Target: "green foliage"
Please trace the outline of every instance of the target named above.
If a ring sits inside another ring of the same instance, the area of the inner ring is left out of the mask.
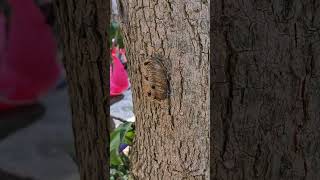
[[[122,38],[120,27],[118,23],[114,22],[113,21],[109,27],[108,32],[109,30],[109,42],[111,46],[112,44],[112,40],[113,38],[116,39],[117,42],[119,46],[119,48],[124,48],[123,40],[123,36]]]
[[[126,144],[130,146],[132,145],[135,134],[134,128],[132,122],[128,122],[122,124],[111,133],[110,140],[110,174],[111,180],[128,180],[129,178],[129,165],[130,163],[128,157],[124,154],[118,151],[121,144]]]
[[[131,180],[129,173],[129,164],[130,166],[129,158],[124,154],[120,152],[119,151],[120,144],[126,144],[130,146],[132,146],[134,137],[135,137],[134,123],[130,122],[127,122],[122,124],[118,127],[111,133],[110,140],[110,180]],[[75,150],[73,144],[69,144],[66,148],[68,153],[78,166],[77,161],[75,157]]]

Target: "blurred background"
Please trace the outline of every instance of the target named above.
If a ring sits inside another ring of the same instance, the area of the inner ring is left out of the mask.
[[[63,53],[60,48],[57,36],[57,31],[54,27],[55,19],[53,11],[53,0],[26,0],[22,1],[10,0],[0,1],[0,180],[76,180],[80,179],[74,155],[72,126],[67,84],[62,63]],[[110,67],[110,84],[111,105],[110,112],[115,126],[130,131],[129,127],[135,120],[132,110],[132,100],[129,80],[126,70],[127,59],[119,27],[116,1],[112,0],[112,22],[108,30],[111,35],[109,41],[113,44],[110,48],[113,61]],[[119,175],[118,165],[125,165],[117,160],[111,171]],[[117,150],[114,158],[120,158],[121,152]],[[117,148],[122,145],[120,141]],[[113,178],[118,178],[114,175]]]

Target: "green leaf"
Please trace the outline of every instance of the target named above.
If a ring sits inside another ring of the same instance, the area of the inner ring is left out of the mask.
[[[135,132],[132,130],[131,130],[127,132],[124,139],[124,143],[129,144],[127,145],[132,145],[134,137],[135,137]]]
[[[120,155],[118,151],[118,149],[114,150],[113,149],[110,153],[110,164],[112,165],[116,165],[114,166],[118,165],[122,165],[123,163],[123,162]]]
[[[113,165],[121,165],[124,163],[121,157],[123,157],[119,152],[119,147],[121,143],[124,143],[131,144],[134,136],[134,134],[132,126],[132,122],[128,122],[122,124],[118,127],[111,133],[110,140],[110,164]]]
[[[120,131],[115,131],[111,134],[110,141],[111,139],[110,146],[110,161],[111,165],[118,165],[122,164],[122,159],[121,161],[120,155],[118,151],[121,141],[120,135],[121,135]]]
[[[119,152],[119,147],[121,143],[125,143],[131,145],[135,136],[134,123],[130,122],[128,122],[122,124],[113,131],[110,136],[110,179],[113,180],[128,180],[129,178],[129,158],[123,154]]]
[[[110,139],[110,151],[112,151],[114,149],[118,149],[121,142],[121,132],[119,131],[115,131],[111,134]]]

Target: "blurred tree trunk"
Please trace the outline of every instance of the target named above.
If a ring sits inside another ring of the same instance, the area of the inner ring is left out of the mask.
[[[82,180],[105,180],[109,179],[109,159],[108,155],[109,145],[109,132],[107,126],[109,119],[109,106],[108,102],[109,96],[109,52],[107,28],[110,20],[110,0],[78,0],[76,1],[56,0],[56,9],[57,13],[58,29],[62,38],[62,44],[65,58],[64,62],[68,80],[71,105],[73,120],[76,154]]]
[[[320,38],[319,34],[320,22],[320,1],[312,0],[268,1],[270,0],[248,1],[222,0],[212,0],[211,5],[211,51],[213,55],[211,61],[212,90],[211,103],[212,112],[211,117],[211,164],[212,179],[222,180],[237,179],[255,180],[260,179],[303,179],[307,180],[320,179],[320,130],[320,101]]]
[[[154,1],[150,0],[134,1],[121,0],[118,4],[125,37],[125,43],[128,53],[129,69],[133,90],[134,112],[136,116],[136,138],[131,155],[132,165],[132,173],[136,179],[157,179],[161,180],[168,179],[208,179],[209,175],[209,57],[209,5],[207,0],[198,1],[176,0],[178,1],[166,0]],[[169,83],[168,93],[169,97],[161,101],[153,100],[154,95],[162,97],[166,97],[158,94],[164,89],[161,85]],[[152,64],[158,64],[153,68],[149,69],[152,77],[147,77],[143,74],[146,60],[150,60]],[[161,82],[155,83],[153,89],[144,85],[149,84],[161,77]]]

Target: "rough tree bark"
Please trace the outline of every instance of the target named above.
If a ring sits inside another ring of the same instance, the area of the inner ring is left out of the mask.
[[[211,114],[211,164],[212,179],[255,179],[305,179],[309,180],[320,179],[320,137],[320,115],[320,92],[320,35],[320,1],[314,0],[261,0],[257,1],[213,0],[211,4],[211,66],[212,83]]]
[[[134,112],[136,116],[136,138],[131,156],[132,164],[132,174],[137,179],[204,179],[209,177],[209,68],[209,2],[205,0],[160,0],[156,1],[150,0],[120,0],[119,5],[119,11],[122,21],[129,62],[129,69],[133,90]],[[162,71],[152,68],[148,71],[154,77],[146,77],[143,73],[145,69],[144,63],[148,60],[157,64],[164,67],[166,79],[162,79],[162,83],[155,84],[154,89],[145,88],[145,84],[151,83],[158,78],[163,77]],[[152,96],[165,97],[161,93],[162,88],[158,89],[165,82],[169,82],[168,98],[159,101],[153,100]]]
[[[110,0],[79,0],[75,1],[63,0],[56,0],[56,6],[59,31],[62,38],[62,42],[65,58],[64,62],[67,75],[73,120],[76,154],[82,180],[105,180],[109,179],[109,159],[108,155],[109,145],[109,132],[106,125],[109,121],[109,106],[108,102],[109,96],[109,52],[107,28],[110,20]]]

